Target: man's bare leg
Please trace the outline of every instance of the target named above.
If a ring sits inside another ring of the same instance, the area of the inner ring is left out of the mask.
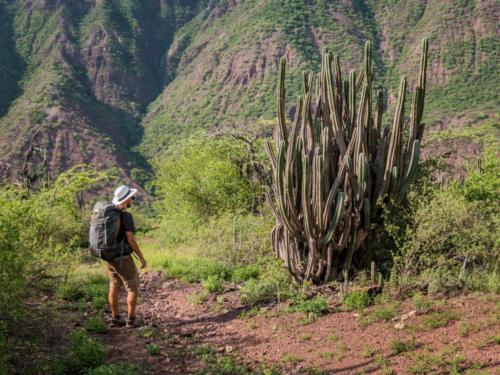
[[[112,314],[112,318],[116,318],[119,316],[118,295],[118,289],[114,287],[110,287],[108,296],[108,300]]]
[[[135,317],[136,313],[137,300],[138,296],[138,292],[130,291],[129,291],[127,295],[128,316],[128,318]]]

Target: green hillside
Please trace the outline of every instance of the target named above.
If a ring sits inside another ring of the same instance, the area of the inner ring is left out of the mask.
[[[101,168],[115,166],[126,176],[135,168],[148,168],[148,159],[165,151],[172,143],[193,133],[213,133],[229,125],[244,128],[258,119],[274,119],[276,74],[279,58],[285,56],[288,61],[288,97],[290,110],[300,84],[301,71],[318,69],[321,50],[326,47],[338,54],[346,70],[359,68],[364,41],[372,40],[377,85],[387,88],[388,108],[392,105],[398,80],[401,74],[408,74],[410,88],[418,64],[419,42],[424,35],[430,39],[429,86],[424,122],[445,127],[474,121],[476,117],[495,113],[498,106],[498,73],[499,39],[497,32],[499,11],[495,1],[400,1],[250,0],[244,1],[158,0],[142,2],[136,0],[56,1],[0,0],[0,135],[0,174],[5,175],[19,169],[22,157],[35,131],[40,128],[37,146],[48,149],[50,170],[55,174],[76,163],[85,162]]]

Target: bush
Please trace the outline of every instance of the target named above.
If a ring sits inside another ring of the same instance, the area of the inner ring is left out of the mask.
[[[234,270],[232,276],[232,281],[238,283],[246,281],[253,278],[256,279],[259,277],[260,273],[260,268],[258,265],[254,264],[250,264],[250,265],[245,266]]]
[[[239,291],[240,297],[240,302],[244,304],[249,304],[253,305],[258,303],[265,302],[276,297],[278,300],[286,298],[291,295],[291,290],[290,279],[288,273],[282,266],[281,262],[273,259],[268,261],[260,278],[258,279],[250,279],[243,284]]]
[[[94,316],[88,318],[85,323],[85,327],[87,331],[91,332],[100,333],[105,333],[107,332],[107,328],[106,324],[104,320],[101,316]]]
[[[83,374],[90,370],[98,367],[104,364],[106,357],[106,352],[103,344],[90,336],[84,330],[76,330],[71,336],[67,355],[62,359],[56,361],[54,362],[52,372],[56,374]]]
[[[211,260],[184,256],[171,255],[164,263],[162,268],[167,277],[175,278],[189,282],[199,282],[213,276],[219,277],[223,280],[228,280],[232,273],[231,268],[219,262]]]
[[[108,303],[108,299],[105,297],[104,297],[98,296],[100,297],[96,297],[91,301],[92,305],[92,308],[98,312],[103,310],[107,304]]]
[[[393,354],[397,355],[406,352],[414,350],[416,346],[414,342],[409,342],[396,340],[391,343],[391,349],[393,353]]]
[[[358,291],[353,291],[344,296],[342,300],[342,305],[348,310],[353,310],[362,309],[367,307],[371,304],[372,300],[367,291],[363,290],[356,290]]]
[[[212,275],[202,282],[203,287],[210,293],[219,292],[223,290],[223,281],[220,276],[214,275]]]
[[[149,354],[153,356],[159,355],[160,353],[160,349],[158,345],[153,343],[149,343],[151,344],[147,344],[146,348],[147,348]]]
[[[250,211],[254,192],[251,184],[245,177],[241,168],[241,162],[244,158],[245,151],[243,146],[224,140],[189,140],[175,148],[172,148],[167,156],[157,167],[157,192],[160,198],[157,211],[162,217],[161,224],[167,235],[166,240],[172,244],[191,240],[192,230],[210,218],[216,217],[225,212],[235,212]]]
[[[83,298],[85,295],[84,291],[82,290],[81,286],[80,286],[73,282],[68,282],[61,284],[57,289],[56,294],[58,297],[67,301],[76,301]]]
[[[330,307],[330,301],[326,296],[318,295],[313,298],[309,299],[302,296],[293,301],[293,303],[290,307],[288,311],[301,312],[307,315],[311,314],[315,316],[327,313]]]
[[[136,364],[131,364],[122,363],[116,364],[103,365],[89,371],[87,375],[141,375],[144,373],[140,366]]]
[[[6,186],[0,186],[0,283],[2,287],[0,291],[0,350],[0,372],[5,372],[8,357],[7,350],[3,350],[2,346],[9,347],[6,341],[14,339],[12,333],[16,333],[23,316],[22,301],[29,286],[36,285],[41,280],[46,280],[68,274],[69,270],[77,264],[77,258],[74,253],[87,242],[86,212],[80,211],[74,201],[78,192],[84,191],[104,179],[104,175],[82,166],[78,166],[60,175],[51,187],[33,191]],[[78,291],[64,285],[59,292],[67,298],[77,298]]]
[[[487,156],[481,172],[470,172],[463,184],[453,183],[443,188],[436,186],[430,189],[423,195],[409,194],[409,205],[406,222],[387,227],[400,246],[395,258],[391,278],[399,289],[424,288],[431,292],[459,289],[494,291],[499,289],[497,281],[500,277],[500,250],[498,236],[500,229],[498,190],[500,161],[493,162]]]
[[[412,302],[414,307],[417,311],[421,312],[429,310],[432,306],[433,304],[432,300],[428,298],[417,292],[412,298]]]

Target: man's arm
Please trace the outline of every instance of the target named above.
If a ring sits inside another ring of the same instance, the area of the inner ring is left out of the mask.
[[[146,267],[147,263],[136,241],[135,237],[134,232],[130,231],[125,231],[127,241],[132,250],[136,253],[139,258],[139,260],[141,263],[141,269]]]

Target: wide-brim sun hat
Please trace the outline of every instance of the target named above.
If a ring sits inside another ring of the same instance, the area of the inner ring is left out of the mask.
[[[137,189],[132,189],[130,188],[126,185],[121,185],[115,190],[114,195],[112,202],[115,205],[119,205],[126,201],[128,199],[133,196],[137,193]]]

